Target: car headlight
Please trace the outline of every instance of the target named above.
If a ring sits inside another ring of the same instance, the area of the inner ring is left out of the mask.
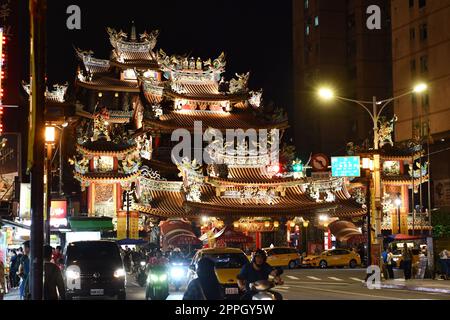
[[[67,270],[66,273],[66,277],[71,280],[75,280],[80,278],[80,273],[76,271],[72,270]]]
[[[400,258],[393,258],[393,259],[396,263],[399,259]]]
[[[149,274],[151,275],[147,278],[147,282],[158,282],[159,279],[157,275],[153,274]]]
[[[140,263],[141,266],[145,266],[146,264],[146,262],[142,261]]]
[[[124,269],[119,269],[114,272],[114,277],[118,278],[121,277],[125,277],[126,274]]]

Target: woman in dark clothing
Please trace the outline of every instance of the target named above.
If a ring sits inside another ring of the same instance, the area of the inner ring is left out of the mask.
[[[223,290],[217,278],[215,271],[215,265],[214,261],[208,258],[203,258],[198,262],[197,271],[198,278],[194,279],[190,282],[186,291],[183,297],[183,300],[224,300]]]
[[[65,287],[63,278],[60,270],[58,266],[51,262],[52,256],[52,246],[44,246],[44,300],[65,300]]]

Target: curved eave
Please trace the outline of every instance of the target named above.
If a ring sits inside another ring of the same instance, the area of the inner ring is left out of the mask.
[[[75,171],[74,172],[74,177],[78,179],[83,181],[93,183],[91,182],[102,183],[118,183],[131,180],[135,180],[136,179],[140,176],[141,172],[139,170],[133,174],[119,174],[118,173],[116,177],[103,177],[100,175],[84,175]]]
[[[382,177],[382,183],[388,185],[401,186],[408,185],[408,186],[413,184],[414,182],[414,185],[421,185],[419,184],[428,182],[428,174],[420,179],[421,178],[415,178],[414,180],[410,179],[398,178],[399,179],[392,178],[390,179]]]
[[[136,87],[125,86],[113,85],[100,85],[96,83],[89,82],[85,82],[78,80],[76,80],[76,85],[84,88],[89,89],[100,91],[107,91],[122,92],[139,93],[140,91],[139,87],[136,83]]]
[[[187,126],[180,127],[175,125],[167,124],[160,120],[144,119],[144,123],[149,127],[153,129],[158,129],[165,133],[181,128],[185,129],[192,133],[194,132],[194,127],[185,127]],[[237,126],[230,126],[226,128],[214,128],[224,132],[228,129],[241,129],[246,130],[251,128],[262,129],[275,129],[284,130],[289,128],[288,120],[280,123],[272,124],[256,124],[252,126],[250,123],[247,127]],[[204,129],[207,130],[206,126]]]
[[[247,100],[249,96],[247,93],[243,94],[232,94],[228,95],[222,94],[199,96],[193,96],[181,94],[170,90],[166,90],[165,93],[166,96],[173,99],[182,99],[191,101],[210,102],[225,101],[229,101],[234,103]]]
[[[130,122],[131,118],[123,117],[110,117],[108,120],[109,123],[120,124],[124,124]],[[85,118],[90,119],[94,119],[94,117],[91,113],[84,111],[76,111],[76,115]]]
[[[149,69],[153,71],[157,71],[161,72],[161,69],[159,65],[156,61],[135,60],[128,60],[125,62],[120,62],[116,60],[112,60],[110,63],[111,66],[114,66],[124,70],[137,68],[138,69]]]
[[[301,179],[274,179],[270,181],[266,180],[267,181],[258,181],[256,178],[255,181],[248,182],[242,181],[233,181],[233,179],[226,179],[214,177],[206,177],[206,182],[216,187],[222,187],[231,188],[239,186],[258,186],[262,187],[269,186],[292,187],[297,186],[305,182]]]
[[[77,147],[77,151],[78,151],[83,154],[87,155],[100,156],[116,156],[125,155],[135,150],[136,150],[136,146],[132,146],[126,149],[117,151],[107,150],[92,150],[84,147],[78,144]]]

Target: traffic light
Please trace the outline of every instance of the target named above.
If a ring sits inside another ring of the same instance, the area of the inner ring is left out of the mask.
[[[301,163],[295,163],[293,166],[293,171],[296,172],[302,172],[303,170],[303,164]]]

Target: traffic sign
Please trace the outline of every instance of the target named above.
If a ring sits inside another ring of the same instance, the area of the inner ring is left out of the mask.
[[[350,157],[332,157],[331,163],[332,165],[332,177],[360,177],[360,156],[352,156]]]
[[[311,161],[311,165],[314,171],[327,171],[330,164],[329,162],[329,158],[326,155],[322,154],[316,154],[312,156]]]

